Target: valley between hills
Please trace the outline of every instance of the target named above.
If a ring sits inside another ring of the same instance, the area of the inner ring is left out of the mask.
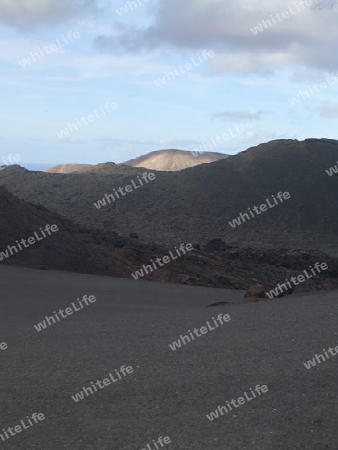
[[[272,141],[249,149],[228,158],[177,171],[159,171],[111,163],[73,167],[71,173],[57,173],[29,171],[17,165],[10,166],[0,172],[4,203],[14,202],[12,209],[5,211],[8,225],[12,221],[13,227],[3,232],[2,247],[24,234],[45,222],[57,223],[64,237],[62,245],[55,236],[55,245],[51,239],[29,255],[15,255],[8,259],[9,264],[18,263],[60,269],[115,276],[131,277],[131,273],[183,243],[190,243],[194,248],[193,252],[159,270],[144,274],[143,279],[176,282],[194,285],[240,289],[246,289],[256,284],[272,289],[276,284],[315,263],[326,261],[329,267],[328,271],[301,286],[298,290],[331,289],[337,287],[338,225],[338,202],[336,186],[338,177],[330,176],[324,171],[338,159],[338,141],[324,139],[308,139],[304,141],[288,140]],[[268,205],[267,200],[276,201],[256,216],[251,209]],[[18,228],[13,233],[14,223],[22,216],[21,235]],[[43,245],[54,249],[47,260]],[[277,202],[276,196],[289,194],[283,202]],[[134,179],[138,182],[137,189],[132,188]],[[21,208],[27,209],[27,214],[22,214]],[[30,220],[38,214],[40,220]],[[148,182],[139,183],[143,176]]]

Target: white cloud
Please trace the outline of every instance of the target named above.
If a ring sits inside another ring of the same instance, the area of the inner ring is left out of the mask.
[[[255,113],[253,113],[247,110],[241,110],[239,111],[229,111],[212,114],[212,118],[216,119],[220,119],[224,121],[229,120],[244,120],[242,119],[258,120],[262,117],[260,115],[271,114],[271,111],[265,111],[261,110]]]
[[[328,118],[337,118],[338,116],[338,105],[332,105],[334,106],[323,104],[319,105],[314,109],[321,117]]]
[[[269,74],[281,68],[327,70],[334,70],[338,64],[338,55],[335,50],[338,37],[338,29],[336,25],[338,17],[338,9],[316,13],[307,7],[280,22],[276,20],[276,24],[255,36],[250,29],[277,14],[287,10],[289,6],[294,8],[301,0],[297,0],[286,4],[284,0],[277,0],[273,2],[266,0],[183,0],[158,0],[152,10],[153,23],[146,27],[137,27],[120,24],[118,35],[101,34],[96,41],[97,45],[115,52],[126,50],[132,52],[168,47],[173,48],[182,53],[188,49],[213,49],[217,56],[210,61],[211,69],[217,73],[231,72],[244,73],[260,72]]]
[[[59,23],[66,19],[88,12],[98,12],[97,0],[0,0],[0,23],[11,26],[15,28],[26,30],[39,25]]]

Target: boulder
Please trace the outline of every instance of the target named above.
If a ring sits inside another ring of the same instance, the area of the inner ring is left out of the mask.
[[[265,298],[265,288],[263,285],[259,284],[255,284],[249,288],[244,296],[246,298],[250,297],[254,297]]]

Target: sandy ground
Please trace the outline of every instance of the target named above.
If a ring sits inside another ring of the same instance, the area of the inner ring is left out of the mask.
[[[337,318],[337,292],[324,292],[255,303],[224,305],[206,308],[210,303],[243,300],[243,292],[144,282],[50,271],[38,271],[0,265],[1,296],[1,323],[0,342],[7,342],[8,349],[0,351],[1,376],[0,383],[0,429],[13,427],[35,412],[44,414],[46,419],[0,443],[2,448],[21,450],[39,449],[123,449],[127,450],[156,449],[152,441],[168,435],[172,443],[162,448],[177,449],[283,450],[287,449],[338,450],[337,416],[337,380],[338,356],[333,356],[308,371],[302,364],[324,350],[338,345]],[[95,296],[97,301],[39,332],[33,327],[47,315],[70,306],[85,294]],[[122,366],[133,366],[134,372],[76,403],[71,397],[93,381],[102,380]],[[204,326],[220,313],[230,315],[230,321],[174,351],[168,345],[190,330]],[[267,385],[268,391],[212,421],[205,416],[231,399],[236,399],[257,385]]]

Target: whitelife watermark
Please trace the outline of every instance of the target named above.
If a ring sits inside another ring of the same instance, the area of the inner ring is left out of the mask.
[[[56,132],[57,136],[61,139],[68,136],[69,134],[82,128],[82,123],[86,126],[98,119],[103,117],[107,114],[100,104],[100,108],[103,115],[99,115],[95,109],[92,114],[87,115],[87,117],[81,116],[80,120],[78,118],[75,119],[76,123],[68,123],[66,127],[58,132]],[[118,107],[117,103],[113,102],[106,102],[104,107],[107,111],[109,113],[112,111],[117,109]],[[82,122],[81,125],[80,121]],[[88,122],[85,121],[88,120]]]
[[[313,4],[313,0],[299,0],[299,3],[294,2],[295,8],[294,10],[292,5],[288,7],[288,12],[286,9],[280,13],[276,13],[275,15],[270,14],[271,21],[270,19],[265,20],[263,19],[259,25],[257,25],[253,28],[251,28],[251,32],[256,35],[260,32],[264,32],[264,29],[270,28],[279,23],[275,21],[274,17],[280,22],[306,9]]]
[[[334,4],[335,3],[316,3],[312,5],[313,6],[309,8],[312,10],[329,10],[333,8]]]
[[[6,158],[2,158],[3,162],[4,160],[5,166],[0,166],[0,170],[2,170],[6,169],[7,166],[8,168],[8,165],[13,165],[19,162],[21,159],[19,154],[14,154],[16,155],[9,154]],[[9,164],[8,162],[9,160]]]
[[[200,154],[204,153],[205,151],[214,150],[217,146],[222,144],[227,141],[231,138],[237,137],[240,133],[244,132],[248,129],[252,128],[253,124],[249,121],[241,121],[240,124],[235,124],[235,133],[233,133],[233,129],[229,128],[226,133],[221,136],[217,135],[215,138],[211,138],[211,143],[203,143],[200,147],[196,148],[192,151],[193,156],[196,157]]]
[[[170,81],[191,70],[195,67],[197,67],[206,62],[210,58],[216,57],[214,51],[210,50],[208,51],[204,50],[201,57],[198,53],[197,56],[199,62],[196,62],[193,56],[190,60],[192,62],[188,62],[183,65],[176,66],[178,67],[173,66],[173,71],[165,72],[163,76],[158,78],[154,80],[154,84],[158,87],[165,84]],[[203,55],[204,61],[202,58]]]
[[[269,199],[265,199],[267,204],[261,204],[259,207],[255,206],[252,208],[257,215],[259,215],[263,212],[267,211],[269,206],[270,209],[278,205],[279,204],[277,200],[274,195],[272,195],[273,203],[275,204],[270,204]],[[246,221],[244,216],[246,216],[247,220],[251,220],[251,219],[248,213],[243,213],[245,214],[240,213],[240,214],[237,218],[232,220],[228,222],[233,229]],[[282,193],[281,190],[276,196],[281,203],[283,202],[283,197],[285,201],[290,198],[290,192],[286,192]],[[247,208],[252,218],[256,217],[251,209],[251,208]]]
[[[43,237],[39,236],[38,232],[34,232],[34,237],[32,236],[27,239],[21,239],[21,241],[16,240],[17,245],[11,246],[7,245],[7,250],[0,252],[0,261],[3,261],[4,258],[8,258],[9,256],[14,254],[12,249],[14,249],[16,253],[23,250],[22,245],[26,248],[34,244],[38,241],[40,241],[54,233],[58,231],[58,226],[55,224],[51,225],[47,224],[43,230],[40,226],[40,231],[42,236]],[[28,241],[28,244],[25,242]],[[46,236],[45,231],[47,234]]]
[[[334,176],[333,175],[338,173],[338,160],[337,163],[335,166],[331,167],[327,170],[324,171],[330,176]]]
[[[161,448],[156,444],[160,444],[162,449],[165,445],[165,444],[168,445],[172,442],[170,438],[167,436],[163,438],[162,437],[162,436],[158,438],[157,441],[153,440],[154,445],[153,449],[148,443],[146,446],[147,447],[140,450],[158,450]]]
[[[109,377],[105,378],[101,381],[102,380],[96,380],[96,382],[91,381],[91,386],[87,387],[82,387],[82,390],[78,393],[71,397],[75,403],[85,398],[84,394],[87,396],[92,395],[98,391],[97,385],[101,389],[111,385],[111,384],[123,379],[128,375],[133,374],[134,370],[132,366],[121,366],[121,369],[115,369],[114,371],[117,377],[118,378],[114,378],[114,375],[111,373],[108,374]]]
[[[169,256],[164,256],[161,258],[156,258],[155,262],[151,259],[152,266],[150,265],[143,265],[141,269],[131,274],[132,277],[136,280],[143,277],[144,275],[149,273],[148,270],[152,272],[158,268],[156,262],[161,268],[166,264],[170,263],[173,259],[174,260],[184,255],[188,252],[193,250],[193,245],[190,243],[186,244],[181,244],[178,250],[175,245],[176,258],[172,251],[169,251]]]
[[[28,57],[23,59],[19,61],[19,65],[23,68],[31,65],[32,63],[45,57],[45,56],[57,51],[62,48],[68,45],[75,40],[79,39],[81,37],[78,31],[73,32],[69,31],[66,38],[63,34],[62,36],[63,42],[60,42],[60,39],[56,39],[56,44],[46,45],[42,48],[38,47],[38,52],[35,53],[31,52]]]
[[[330,356],[336,356],[338,353],[338,345],[334,348],[329,347],[327,350],[323,349],[325,356],[322,354],[318,354],[320,355],[315,354],[315,356],[313,359],[309,360],[305,363],[303,363],[307,370],[317,366],[317,362],[319,364],[326,361],[332,357]],[[327,355],[329,351],[330,355]],[[322,358],[321,360],[319,359]]]
[[[291,98],[293,99],[288,99],[289,105],[293,106],[298,103],[300,103],[301,100],[305,100],[306,98],[310,98],[315,95],[316,92],[320,92],[328,87],[333,85],[338,82],[338,77],[337,79],[338,71],[336,74],[332,73],[331,74],[335,82],[331,82],[330,78],[327,75],[325,78],[326,81],[323,81],[318,84],[314,83],[312,86],[308,86],[309,89],[305,90],[299,90],[297,96],[293,97]]]
[[[135,9],[139,8],[138,7],[143,5],[143,4],[148,2],[149,0],[137,0],[133,1],[129,1],[125,3],[125,5],[114,11],[117,12],[120,17]]]
[[[79,308],[77,308],[73,301],[70,308],[69,306],[64,310],[60,309],[57,314],[54,310],[53,313],[56,317],[50,316],[45,316],[45,320],[44,320],[33,327],[39,332],[42,330],[47,328],[47,325],[51,325],[56,323],[56,319],[59,323],[60,319],[59,314],[63,318],[67,318],[75,312],[79,311],[85,307],[83,303],[87,306],[92,303],[96,302],[96,299],[94,295],[89,295],[91,296],[84,295],[82,299],[83,300],[77,299]]]
[[[30,418],[28,415],[25,420],[20,420],[20,424],[16,425],[12,427],[8,427],[7,429],[3,428],[2,433],[1,431],[0,437],[4,443],[7,439],[10,439],[10,437],[20,433],[24,430],[29,428],[32,427],[37,424],[41,421],[45,420],[45,415],[42,413],[33,413]],[[28,425],[24,423],[27,418]],[[32,422],[34,421],[35,423]]]
[[[191,330],[187,330],[190,336],[186,335],[183,336],[181,334],[180,337],[177,341],[172,342],[169,346],[174,352],[177,348],[181,348],[181,346],[191,342],[191,340],[195,340],[195,336],[200,337],[206,334],[210,331],[214,330],[220,326],[230,321],[231,319],[230,315],[226,314],[219,314],[216,319],[212,317],[215,327],[212,327],[208,320],[206,323],[207,326],[203,326],[199,329],[195,328],[192,333]],[[197,334],[200,332],[202,334]]]
[[[129,184],[124,187],[120,187],[116,190],[115,188],[113,189],[114,193],[107,194],[101,199],[92,204],[98,209],[107,205],[107,201],[110,205],[111,201],[115,202],[115,200],[121,198],[117,192],[118,191],[121,196],[125,196],[127,193],[131,193],[132,191],[137,189],[149,183],[149,181],[153,181],[156,177],[152,171],[151,173],[143,173],[142,177],[137,176],[138,185],[132,180],[129,182],[132,184]]]
[[[284,288],[286,292],[294,287],[299,285],[299,284],[304,282],[306,279],[310,279],[320,273],[320,272],[328,269],[328,265],[324,262],[322,263],[316,262],[314,265],[314,269],[311,264],[309,267],[313,275],[308,274],[307,270],[303,271],[304,275],[298,275],[296,279],[296,277],[290,277],[291,283],[286,277],[286,284],[284,281],[282,285],[279,283],[275,289],[270,290],[270,292],[265,294],[271,299],[278,296],[279,294],[283,293]],[[293,283],[293,286],[290,284]]]
[[[223,417],[223,415],[229,413],[233,409],[231,405],[236,408],[243,405],[252,400],[268,392],[268,387],[265,385],[256,385],[255,389],[250,388],[251,398],[245,390],[243,396],[237,398],[237,400],[233,399],[226,401],[226,406],[218,406],[216,410],[211,412],[205,416],[211,421],[212,421],[220,417],[220,413]],[[236,400],[237,402],[239,404],[236,404]]]

